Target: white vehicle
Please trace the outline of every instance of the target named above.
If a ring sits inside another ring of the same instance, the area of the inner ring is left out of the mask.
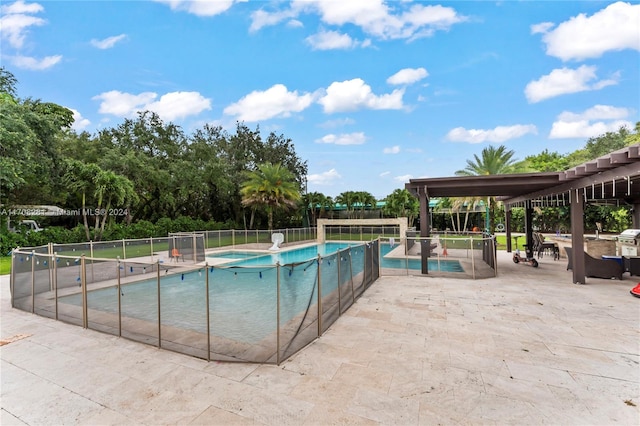
[[[10,224],[9,229],[12,232],[19,232],[20,228],[24,227],[25,228],[27,233],[30,232],[39,232],[43,230],[35,220],[20,220],[18,229]]]

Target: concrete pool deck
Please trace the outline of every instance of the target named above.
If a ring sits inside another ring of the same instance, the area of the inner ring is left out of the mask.
[[[117,424],[187,424],[218,425],[241,424],[298,425],[358,424],[367,425],[494,424],[633,425],[640,424],[640,300],[628,293],[640,280],[625,273],[623,281],[588,278],[586,286],[573,284],[565,260],[540,259],[540,268],[513,264],[508,253],[498,252],[498,277],[474,281],[436,276],[383,276],[321,337],[279,366],[210,362],[11,309],[8,276],[0,277],[0,381],[0,425]]]

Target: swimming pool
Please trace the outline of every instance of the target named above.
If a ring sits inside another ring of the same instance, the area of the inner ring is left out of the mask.
[[[304,322],[317,320],[320,310],[324,316],[331,308],[340,312],[364,291],[365,282],[372,283],[377,277],[377,272],[372,273],[372,256],[378,256],[373,244],[335,242],[272,253],[237,252],[224,254],[231,262],[215,267],[204,267],[184,273],[174,273],[122,285],[120,296],[116,286],[87,291],[87,306],[95,319],[102,312],[118,315],[125,319],[123,328],[140,321],[150,324],[161,322],[162,327],[191,331],[206,335],[208,327],[212,337],[226,341],[263,347],[276,345],[275,331],[284,326],[295,330]],[[421,269],[420,259],[396,259],[383,257],[392,249],[388,245],[376,244],[382,252],[379,265],[383,268]],[[80,293],[58,298],[60,302],[82,307],[82,295]],[[440,261],[440,270],[457,271],[460,266],[458,261]],[[439,262],[430,258],[429,270],[436,270]],[[317,309],[318,300],[322,300],[322,309]],[[331,315],[326,324],[334,320],[335,313]],[[246,258],[234,260],[233,255]],[[207,303],[207,281],[209,290]]]
[[[322,275],[322,297],[329,295],[342,285],[364,270],[364,245],[351,243],[328,243],[321,246],[312,246],[284,252],[274,253],[232,262],[220,267],[204,267],[192,272],[160,276],[160,295],[158,296],[158,278],[122,285],[120,298],[116,286],[89,291],[87,295],[87,305],[91,309],[117,315],[120,304],[121,316],[151,322],[158,322],[158,299],[160,299],[162,325],[180,328],[201,333],[207,333],[206,281],[209,282],[209,310],[211,335],[237,342],[252,344],[261,344],[273,338],[279,322],[285,324],[308,310],[318,300],[318,270]],[[59,302],[82,306],[82,295],[78,294],[60,297]],[[338,256],[337,251],[351,247],[349,256]],[[281,267],[274,266],[275,261],[281,262]],[[318,254],[322,255],[322,261],[318,262]],[[281,299],[278,304],[278,291]]]

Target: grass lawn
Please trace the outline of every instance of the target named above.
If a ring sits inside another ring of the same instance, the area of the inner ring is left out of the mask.
[[[11,256],[3,256],[5,257],[0,257],[0,275],[2,275],[9,274],[11,269]]]

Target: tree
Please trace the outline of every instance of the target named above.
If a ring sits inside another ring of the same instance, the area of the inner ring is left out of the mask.
[[[56,203],[58,199],[61,170],[63,165],[58,148],[60,138],[73,122],[73,112],[59,105],[31,99],[22,100],[16,99],[16,78],[4,68],[0,68],[0,174],[1,202],[9,204],[33,204],[36,199],[38,203]]]
[[[291,172],[279,164],[264,163],[258,166],[257,170],[253,171],[245,172],[246,179],[241,188],[242,202],[243,206],[252,206],[264,209],[268,216],[268,229],[273,230],[273,217],[274,211],[295,209],[297,203],[301,198],[299,189]]]
[[[514,151],[508,150],[503,145],[496,148],[493,145],[483,149],[480,157],[474,155],[474,160],[467,160],[467,165],[464,169],[454,172],[458,176],[471,176],[492,175],[513,173],[518,172],[514,166],[515,160],[513,159]],[[487,197],[489,221],[489,232],[494,232],[495,222],[495,212],[496,202],[494,197]]]
[[[352,191],[345,191],[338,195],[335,199],[335,203],[344,205],[347,213],[347,218],[352,218],[355,210],[355,204],[357,201],[357,197],[356,192]]]
[[[312,192],[306,194],[302,196],[302,200],[304,204],[304,208],[311,212],[311,226],[316,226],[316,222],[317,218],[331,206],[332,202],[331,198],[321,193],[317,192]]]
[[[383,210],[384,214],[390,216],[397,218],[398,217],[407,217],[410,225],[414,222],[415,218],[419,215],[420,204],[419,200],[406,189],[396,189],[384,199],[385,203]]]

